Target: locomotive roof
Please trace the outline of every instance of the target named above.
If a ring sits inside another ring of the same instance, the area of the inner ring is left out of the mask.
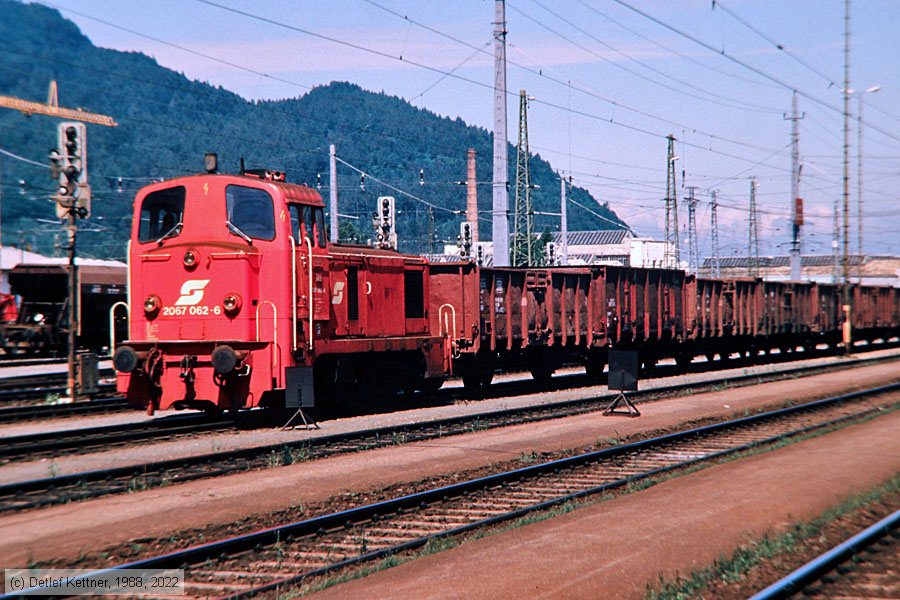
[[[224,179],[236,185],[245,185],[249,183],[257,183],[264,187],[273,187],[282,192],[288,201],[319,206],[324,206],[324,202],[318,191],[305,184],[291,183],[262,178],[252,175],[199,173],[170,179],[148,185],[144,189],[162,189],[180,184],[187,185],[193,184],[199,179]]]

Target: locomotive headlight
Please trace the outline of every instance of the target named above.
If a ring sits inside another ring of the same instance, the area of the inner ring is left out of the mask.
[[[183,258],[183,263],[186,268],[192,268],[197,265],[198,258],[198,254],[194,249],[190,249],[185,252]]]
[[[145,299],[144,304],[144,309],[146,313],[151,314],[157,312],[161,306],[161,302],[159,297],[155,294],[151,294]]]
[[[223,307],[226,313],[236,313],[240,310],[242,303],[241,298],[238,294],[234,293],[228,293],[223,300]]]

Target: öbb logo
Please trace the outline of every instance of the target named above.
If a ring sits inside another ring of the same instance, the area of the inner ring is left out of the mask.
[[[193,306],[199,304],[202,300],[204,296],[204,290],[210,281],[209,279],[198,280],[188,280],[183,283],[180,292],[180,296],[175,303],[176,306]]]

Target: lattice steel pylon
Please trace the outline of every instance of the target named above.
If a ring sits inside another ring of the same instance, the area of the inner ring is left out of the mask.
[[[675,164],[676,159],[674,147],[675,137],[670,134],[667,138],[668,142],[667,155],[667,181],[665,202],[666,206],[665,237],[664,262],[666,268],[677,268],[680,261],[679,236]]]
[[[713,277],[720,277],[720,266],[719,243],[718,231],[717,208],[717,190],[712,190],[710,204],[711,215],[712,261]]]
[[[748,240],[748,275],[756,278],[759,274],[759,248],[758,227],[756,197],[756,183],[755,178],[751,178],[750,185],[749,231]]]
[[[695,196],[696,186],[688,186],[689,194],[687,200],[688,204],[689,218],[688,230],[689,270],[694,273],[697,273],[699,266],[698,240],[696,217],[696,207],[699,201]]]
[[[533,230],[532,218],[533,214],[530,194],[531,186],[530,182],[529,151],[527,121],[527,106],[528,100],[525,90],[520,90],[518,143],[517,148],[515,194],[514,228],[512,240],[511,259],[511,265],[516,267],[531,266],[534,260],[533,249]]]

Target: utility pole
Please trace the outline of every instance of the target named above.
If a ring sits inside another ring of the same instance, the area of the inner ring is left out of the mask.
[[[666,210],[664,262],[666,268],[678,268],[680,260],[679,237],[677,206],[677,195],[675,165],[676,157],[674,148],[675,138],[671,133],[667,138],[668,142],[667,151],[667,182],[665,202]]]
[[[717,209],[717,190],[711,190],[711,226],[713,270],[713,277],[720,277],[720,264],[719,243],[718,232]]]
[[[495,17],[494,28],[495,50],[494,120],[493,153],[492,216],[493,265],[498,267],[509,266],[508,177],[506,78],[506,41],[505,0],[495,0]]]
[[[530,192],[531,188],[530,176],[527,113],[528,99],[525,90],[520,90],[518,138],[516,158],[515,199],[514,224],[512,242],[511,265],[517,267],[533,265],[533,217]]]
[[[862,272],[864,260],[863,239],[864,220],[863,203],[863,131],[864,127],[863,116],[863,96],[868,93],[877,93],[882,87],[877,85],[857,93],[858,105],[858,117],[857,180],[858,236],[858,243],[857,245],[859,258],[858,269],[858,282],[862,285]]]
[[[836,284],[840,281],[840,274],[839,241],[840,237],[839,204],[838,196],[835,196],[833,204],[832,235],[833,272],[832,282]]]
[[[329,148],[330,167],[329,172],[330,176],[329,189],[330,232],[330,241],[336,244],[339,240],[338,203],[337,172],[336,146],[332,143]],[[297,240],[298,244],[301,241]]]
[[[699,269],[699,261],[696,216],[696,208],[698,200],[695,196],[696,186],[688,186],[689,194],[687,199],[688,203],[689,217],[688,233],[689,237],[689,268],[693,273],[697,273]]]
[[[750,187],[749,231],[748,242],[748,276],[755,277],[759,276],[759,246],[757,217],[756,194],[756,183],[755,178],[751,178]]]
[[[560,174],[561,190],[561,237],[559,253],[560,259],[560,264],[564,266],[568,265],[568,245],[567,241],[568,237],[567,212],[567,201],[566,178]],[[571,175],[569,184],[571,184]]]
[[[792,160],[791,175],[791,207],[792,235],[790,251],[790,279],[798,282],[801,278],[801,243],[800,232],[803,221],[802,208],[802,200],[799,193],[800,179],[799,148],[799,135],[798,120],[804,118],[806,114],[798,115],[798,106],[797,93],[795,90],[792,95],[792,110],[791,117],[783,117],[791,121],[791,156]]]
[[[844,351],[849,355],[852,344],[850,287],[849,270],[849,132],[849,116],[850,74],[849,60],[850,54],[850,0],[845,0],[844,35],[844,77],[843,100],[843,267],[842,271],[843,287],[843,308],[844,316],[843,333]]]
[[[435,253],[434,247],[435,245],[435,221],[433,211],[433,209],[430,205],[428,208],[429,230],[429,253]]]

